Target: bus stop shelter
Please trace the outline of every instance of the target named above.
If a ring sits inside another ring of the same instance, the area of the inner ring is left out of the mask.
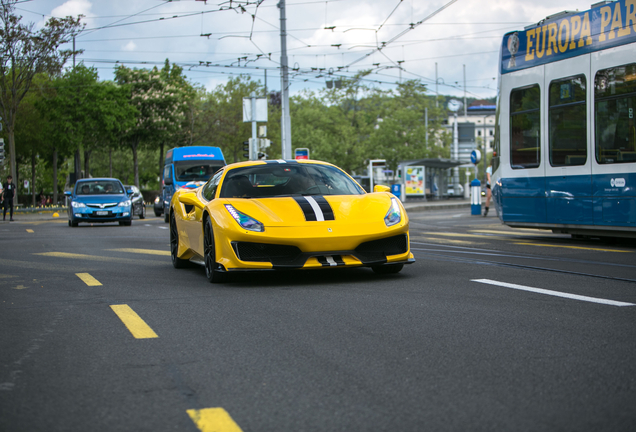
[[[398,171],[401,172],[401,194],[402,200],[411,198],[414,199],[434,200],[448,197],[448,182],[452,179],[452,175],[449,170],[464,164],[457,160],[437,158],[428,158],[424,159],[401,161],[398,165]],[[417,182],[421,176],[422,183]]]

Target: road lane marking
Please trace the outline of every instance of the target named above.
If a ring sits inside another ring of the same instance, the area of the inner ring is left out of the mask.
[[[77,276],[89,286],[102,286],[102,284],[92,276],[88,273],[76,273],[76,277]]]
[[[26,232],[30,233],[34,233],[34,230],[30,229],[26,229]]]
[[[573,249],[586,250],[595,251],[612,252],[616,252],[631,253],[632,251],[612,249],[595,248],[575,246],[559,245],[555,245],[539,243],[533,243],[517,242],[513,244],[520,245],[525,245],[540,246],[549,247],[564,248]]]
[[[99,256],[80,254],[60,252],[45,252],[41,253],[34,253],[34,255],[62,258],[79,259],[97,261],[103,262],[105,261],[124,262],[129,263],[130,261],[124,258],[112,257]]]
[[[592,297],[578,295],[543,289],[524,286],[522,285],[513,284],[486,279],[475,279],[470,281],[486,284],[494,285],[514,289],[559,297],[560,297],[583,301],[616,306],[635,306],[636,304],[604,299]]]
[[[123,252],[132,253],[143,254],[158,255],[165,256],[169,256],[171,255],[170,251],[164,250],[143,249],[129,248],[121,248],[117,249],[107,249],[107,251]]]
[[[486,234],[494,234],[514,236],[535,236],[548,237],[559,238],[556,234],[541,232],[526,232],[516,232],[496,230],[485,230],[482,229],[478,230],[469,230],[469,232],[479,233]]]
[[[169,229],[169,227],[166,227],[160,226],[157,228],[162,229]]]
[[[156,338],[159,336],[152,330],[153,329],[144,322],[128,305],[124,304],[120,305],[110,305],[111,308],[117,315],[136,339],[152,338]]]
[[[200,431],[205,432],[242,432],[242,430],[234,421],[227,412],[227,411],[222,408],[205,408],[207,409],[196,410],[192,409],[187,411],[188,414]]]
[[[481,244],[485,244],[484,243],[474,242],[470,241],[456,240],[444,238],[426,237],[420,236],[413,236],[410,238],[417,240],[421,240],[437,242],[442,242],[445,244],[470,245]]]

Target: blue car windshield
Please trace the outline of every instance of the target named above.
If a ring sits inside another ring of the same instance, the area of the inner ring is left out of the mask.
[[[269,164],[249,166],[230,170],[225,176],[220,195],[221,198],[256,198],[279,197],[297,195],[349,195],[364,194],[363,190],[347,175],[342,171],[334,166],[318,164],[302,164]]]
[[[93,180],[89,181],[77,182],[75,191],[76,195],[93,195],[116,194],[122,194],[124,193],[122,185],[118,181],[108,180]]]

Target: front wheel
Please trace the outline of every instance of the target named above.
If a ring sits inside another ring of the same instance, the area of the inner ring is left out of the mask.
[[[394,274],[399,273],[402,269],[404,265],[405,264],[386,264],[384,265],[372,266],[372,270],[377,274]]]
[[[170,217],[170,249],[172,262],[174,267],[178,269],[186,268],[188,264],[188,260],[180,259],[178,255],[179,236],[174,215],[172,214]]]
[[[146,215],[146,210],[145,203],[143,203],[141,208],[142,208],[140,215],[139,214],[140,219],[145,219]]]
[[[209,218],[204,221],[204,259],[206,275],[208,279],[211,283],[219,283],[226,282],[228,278],[228,274],[217,271],[214,236],[210,219]]]

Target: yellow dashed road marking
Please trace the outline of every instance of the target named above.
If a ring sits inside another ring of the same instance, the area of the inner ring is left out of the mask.
[[[26,232],[30,233],[34,233],[34,230],[30,229],[26,229]]]
[[[417,242],[419,240],[429,241],[436,242],[442,242],[446,244],[471,245],[480,244],[484,244],[482,243],[468,241],[456,240],[444,238],[424,237],[412,237],[413,241]]]
[[[530,235],[534,236],[555,237],[556,234],[549,233],[549,234],[544,231],[540,233],[538,229],[534,232],[514,232],[508,231],[486,230],[470,230],[468,231],[476,233],[493,234],[497,234],[515,236],[528,236]]]
[[[171,256],[170,251],[164,250],[141,249],[129,248],[122,248],[118,249],[107,249],[107,251],[124,252],[128,253],[147,254],[152,255]]]
[[[621,252],[628,253],[632,251],[612,249],[593,248],[587,247],[571,246],[559,245],[555,245],[536,243],[526,243],[516,242],[515,244],[519,245],[523,245],[542,246],[547,247],[566,248],[571,249],[588,250],[592,251],[615,252]]]
[[[101,286],[102,284],[92,276],[88,273],[76,273],[77,276],[89,286]]]
[[[111,308],[118,316],[135,338],[139,339],[152,338],[157,338],[157,335],[128,305],[122,304],[124,305],[110,305]]]
[[[242,430],[233,420],[227,412],[222,408],[208,408],[200,410],[186,410],[192,420],[201,432],[242,432]]]

